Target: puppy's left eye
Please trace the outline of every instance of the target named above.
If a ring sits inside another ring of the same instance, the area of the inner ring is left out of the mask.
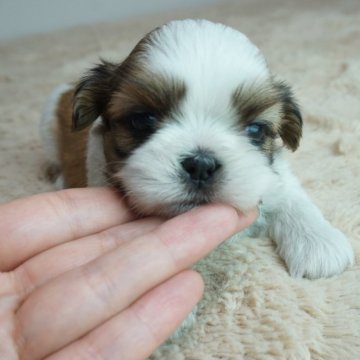
[[[154,114],[147,112],[143,112],[145,113],[137,113],[131,114],[128,118],[130,126],[134,129],[138,131],[143,132],[150,131],[154,129],[157,121],[156,117]]]
[[[253,140],[257,142],[261,142],[264,138],[266,134],[266,127],[264,124],[258,123],[253,123],[247,126],[246,126],[245,130],[248,136]]]

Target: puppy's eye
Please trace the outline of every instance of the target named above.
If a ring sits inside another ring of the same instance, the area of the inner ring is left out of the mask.
[[[266,126],[264,124],[258,123],[253,123],[247,126],[246,126],[245,130],[247,134],[253,141],[260,142],[264,139],[266,130]]]
[[[153,130],[155,128],[157,120],[155,115],[151,113],[145,112],[143,113],[137,113],[131,114],[128,118],[130,126],[134,129],[138,131],[144,132]]]

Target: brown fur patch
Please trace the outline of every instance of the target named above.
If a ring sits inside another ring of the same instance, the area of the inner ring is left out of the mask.
[[[151,74],[139,70],[134,74],[127,74],[120,83],[118,89],[114,92],[110,102],[110,106],[107,115],[111,118],[116,120],[129,113],[146,111],[155,114],[159,119],[164,117],[177,110],[180,102],[184,96],[186,91],[185,85],[182,81],[171,78],[167,78],[159,75]]]
[[[293,97],[290,87],[281,82],[275,82],[271,79],[263,83],[257,82],[250,85],[240,87],[235,91],[232,101],[235,108],[239,116],[240,122],[244,128],[253,122],[261,122],[266,124],[269,131],[268,137],[264,143],[264,150],[271,153],[276,147],[272,143],[277,136],[280,136],[286,146],[292,150],[296,150],[299,144],[302,133],[302,121],[301,114]]]
[[[166,78],[144,71],[143,66],[140,61],[149,46],[153,45],[151,35],[156,29],[144,37],[135,47],[126,59],[121,64],[114,64],[104,61],[89,71],[79,82],[75,90],[73,110],[73,128],[77,130],[83,129],[92,123],[98,116],[102,116],[104,127],[103,135],[105,156],[108,163],[107,167],[109,176],[118,169],[122,159],[126,158],[147,137],[135,132],[131,125],[131,118],[133,114],[150,113],[156,117],[155,130],[159,128],[163,119],[172,112],[178,110],[177,106],[185,94],[185,85],[181,82],[171,78]]]
[[[279,130],[279,133],[284,142],[290,149],[294,151],[298,148],[302,134],[302,127],[303,123],[301,114],[298,106],[294,99],[293,95],[289,86],[282,82],[275,83],[275,87],[279,93],[280,101],[282,105],[282,119],[281,126]]]
[[[256,82],[250,85],[241,86],[234,92],[233,97],[233,104],[239,115],[240,120],[242,124],[246,126],[254,121],[258,117],[266,110],[270,108],[279,102],[279,98],[275,88],[273,86],[270,81],[266,82]]]
[[[179,105],[184,96],[186,91],[185,86],[181,81],[177,81],[173,79],[165,79],[159,76],[150,77],[144,73],[137,72],[136,76],[130,75],[121,82],[119,89],[114,92],[107,113],[104,115],[112,130],[114,138],[114,146],[120,154],[127,154],[140,144],[147,137],[136,132],[131,126],[131,119],[137,114],[150,113],[156,120],[154,127],[154,131],[161,127],[166,117],[179,111]]]
[[[87,144],[89,129],[85,129],[77,132],[74,132],[72,128],[72,107],[74,92],[74,88],[61,95],[57,108],[58,128],[58,140],[59,154],[61,165],[61,169],[64,179],[64,185],[66,188],[79,187],[83,187],[87,186],[86,171],[86,158]]]
[[[72,119],[72,126],[74,130],[80,130],[89,126],[104,110],[107,105],[112,92],[112,84],[115,80],[118,68],[118,65],[110,63],[111,62],[102,61],[103,62],[90,70],[79,82],[75,90],[74,95]]]
[[[151,35],[153,31],[141,39],[125,60],[121,63],[117,64],[102,60],[100,64],[91,69],[78,83],[75,89],[72,118],[73,128],[76,130],[80,130],[88,126],[98,118],[105,110],[109,102],[114,90],[118,87],[119,83],[127,74],[135,72],[137,67],[137,60],[146,50],[147,45],[151,43]]]

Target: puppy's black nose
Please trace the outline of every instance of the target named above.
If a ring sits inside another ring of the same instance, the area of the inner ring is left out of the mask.
[[[210,180],[213,176],[216,171],[220,168],[220,164],[216,158],[212,155],[205,152],[199,152],[191,156],[186,157],[181,163],[183,168],[189,176],[192,181],[198,184],[202,184]]]

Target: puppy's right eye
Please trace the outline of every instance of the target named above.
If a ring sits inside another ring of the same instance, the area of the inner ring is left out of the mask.
[[[128,119],[129,121],[129,125],[135,130],[141,132],[147,132],[152,130],[155,128],[157,120],[155,115],[152,113],[148,112],[145,112],[141,113],[134,113],[130,115],[129,115]]]

